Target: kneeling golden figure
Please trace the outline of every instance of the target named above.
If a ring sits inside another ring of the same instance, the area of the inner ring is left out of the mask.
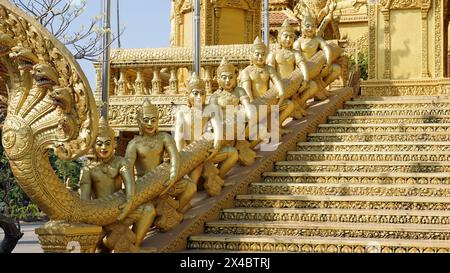
[[[94,151],[96,159],[82,169],[80,180],[80,191],[82,200],[89,200],[109,197],[116,192],[122,190],[122,185],[124,185],[127,198],[127,203],[121,206],[122,214],[118,217],[118,221],[131,220],[126,222],[133,224],[133,231],[136,236],[134,243],[136,251],[138,249],[144,238],[156,215],[155,209],[151,203],[138,207],[135,211],[130,211],[132,199],[135,193],[135,181],[126,159],[115,155],[114,151],[115,147],[114,131],[109,127],[106,120],[103,117],[100,121],[99,132],[94,145]],[[115,249],[114,243],[112,243],[108,240],[104,240],[105,246],[111,250]]]

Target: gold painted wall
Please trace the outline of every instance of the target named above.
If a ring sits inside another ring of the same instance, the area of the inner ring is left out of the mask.
[[[358,40],[358,39],[368,31],[368,26],[367,22],[353,22],[351,23],[341,23],[339,24],[339,28],[341,35],[341,37],[347,37],[350,42]]]
[[[391,37],[391,79],[410,79],[419,78],[421,75],[421,54],[422,50],[421,43],[421,15],[420,10],[391,10],[391,16],[390,29]]]
[[[183,42],[181,46],[186,47],[192,47],[193,45],[193,38],[192,40],[193,34],[193,13],[191,12],[187,13],[186,12],[183,16],[184,20],[183,18]]]
[[[234,44],[242,44],[247,43],[246,38],[246,32],[245,11],[241,9],[231,8],[222,8],[221,13],[220,21],[219,40],[220,38],[219,44],[223,45]]]

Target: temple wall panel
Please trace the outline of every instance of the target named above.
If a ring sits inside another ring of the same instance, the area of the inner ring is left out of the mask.
[[[357,40],[368,31],[368,26],[367,22],[355,22],[351,23],[343,23],[339,24],[339,28],[340,30],[341,36],[347,36],[350,42],[351,41],[355,41]]]
[[[245,10],[233,8],[222,8],[221,12],[219,33],[219,44],[223,45],[236,44],[243,44],[247,43],[246,30],[246,14]]]
[[[391,19],[390,25],[391,41],[391,79],[410,79],[419,78],[421,74],[421,54],[422,50],[421,43],[421,15],[420,10],[392,10],[390,15]]]

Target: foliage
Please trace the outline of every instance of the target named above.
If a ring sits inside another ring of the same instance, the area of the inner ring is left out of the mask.
[[[60,160],[60,159],[56,157],[51,150],[49,153],[50,162],[53,168],[57,172],[55,172],[61,180],[65,183],[67,187],[73,190],[77,191],[79,187],[78,182],[79,182],[80,172],[82,166],[81,162],[77,160],[71,161]]]
[[[358,65],[361,75],[361,79],[366,80],[368,79],[368,55],[365,53],[358,53]],[[352,70],[356,69],[356,61],[354,56],[353,55],[350,59],[350,69]]]

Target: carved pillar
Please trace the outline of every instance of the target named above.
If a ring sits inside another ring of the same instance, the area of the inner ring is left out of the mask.
[[[390,79],[391,77],[391,46],[390,25],[390,12],[389,8],[382,8],[381,12],[382,12],[384,19],[384,32],[385,46],[384,44],[385,50],[385,69],[383,77],[386,79]]]
[[[212,84],[211,71],[211,67],[209,66],[205,66],[204,69],[204,74],[205,90],[207,94],[212,94]]]
[[[102,68],[100,64],[99,65],[95,64],[96,76],[96,92],[95,96],[96,100],[97,100],[101,101],[101,97],[102,77]]]
[[[214,11],[214,44],[217,45],[220,43],[220,24],[221,12],[221,8],[215,8]]]
[[[137,69],[137,76],[135,82],[135,94],[138,95],[143,95],[145,94],[144,90],[145,82],[143,78],[143,76],[142,69]]]
[[[428,61],[429,57],[428,50],[428,13],[431,5],[430,1],[423,1],[421,10],[422,26],[422,77],[426,77],[426,78],[430,77]]]
[[[178,81],[177,72],[177,68],[173,67],[171,68],[170,69],[169,89],[169,93],[172,94],[177,94],[178,92]]]
[[[124,69],[120,69],[120,74],[118,82],[118,89],[117,87],[118,92],[117,95],[121,96],[126,95],[127,91],[126,90],[126,84],[125,73]]]
[[[254,34],[253,27],[253,12],[251,11],[247,11],[245,12],[246,20],[246,42],[251,44],[254,39],[253,38],[253,32]]]
[[[376,14],[377,10],[377,6],[369,3],[368,8],[368,14],[369,26],[368,41],[369,41],[368,45],[369,49],[368,66],[368,80],[372,80],[377,78],[377,60],[376,56],[377,46],[377,37],[376,30],[377,18]]]
[[[158,67],[154,67],[153,70],[152,88],[152,94],[161,94],[162,92],[162,84],[160,76],[160,70]]]

